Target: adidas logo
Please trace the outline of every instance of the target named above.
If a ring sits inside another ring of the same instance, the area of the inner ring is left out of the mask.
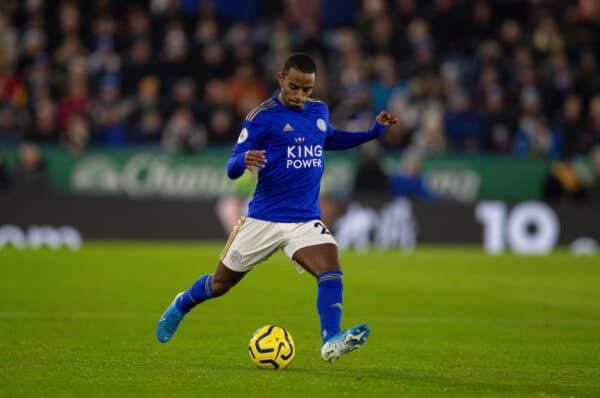
[[[292,131],[295,129],[288,123],[287,122],[283,129],[283,132],[287,132]]]

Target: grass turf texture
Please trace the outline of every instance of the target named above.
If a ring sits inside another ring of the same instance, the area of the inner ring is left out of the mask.
[[[221,245],[88,243],[80,252],[0,250],[0,396],[13,397],[175,396],[238,397],[322,396],[375,397],[410,396],[503,396],[507,397],[600,396],[600,262],[598,257],[579,258],[560,252],[548,257],[485,256],[477,249],[421,248],[411,255],[390,251],[364,253],[346,252],[342,255],[345,273],[344,328],[365,321],[373,331],[365,346],[333,364],[321,362],[318,318],[315,307],[315,281],[307,273],[300,275],[280,252],[252,272],[226,296],[202,305],[189,314],[170,343],[160,344],[154,338],[155,323],[175,294],[192,283],[199,274],[212,272]],[[297,356],[288,369],[280,371],[258,370],[248,358],[247,345],[251,335],[259,326],[272,323],[289,328],[296,342]]]

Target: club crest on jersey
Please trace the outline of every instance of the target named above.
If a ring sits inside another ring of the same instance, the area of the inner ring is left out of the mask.
[[[327,131],[326,130],[326,124],[324,120],[320,118],[316,120],[316,123],[318,128],[323,132]]]
[[[283,132],[287,132],[294,131],[294,128],[288,123],[286,123],[283,129]]]
[[[240,133],[238,138],[237,143],[243,143],[248,137],[248,132],[247,128],[243,128]]]

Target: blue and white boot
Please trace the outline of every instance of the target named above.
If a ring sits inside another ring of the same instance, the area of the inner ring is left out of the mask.
[[[173,301],[167,308],[163,314],[158,322],[156,330],[156,334],[159,341],[163,343],[169,341],[176,331],[179,325],[184,318],[185,314],[176,307],[176,303],[178,299],[185,292],[182,292],[177,295]]]
[[[349,352],[359,348],[365,343],[370,333],[369,327],[365,324],[361,324],[334,335],[327,340],[323,345],[321,349],[321,356],[324,361],[333,362],[342,356]]]

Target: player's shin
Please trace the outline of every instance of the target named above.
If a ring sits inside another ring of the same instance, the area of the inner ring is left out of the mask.
[[[198,304],[212,297],[211,284],[212,274],[207,274],[202,276],[187,290],[180,296],[176,302],[176,306],[183,314],[187,313]]]
[[[340,332],[341,319],[342,313],[343,292],[342,271],[328,271],[321,274],[317,277],[318,284],[317,307],[320,319],[321,327],[321,336],[324,343],[328,338]]]

